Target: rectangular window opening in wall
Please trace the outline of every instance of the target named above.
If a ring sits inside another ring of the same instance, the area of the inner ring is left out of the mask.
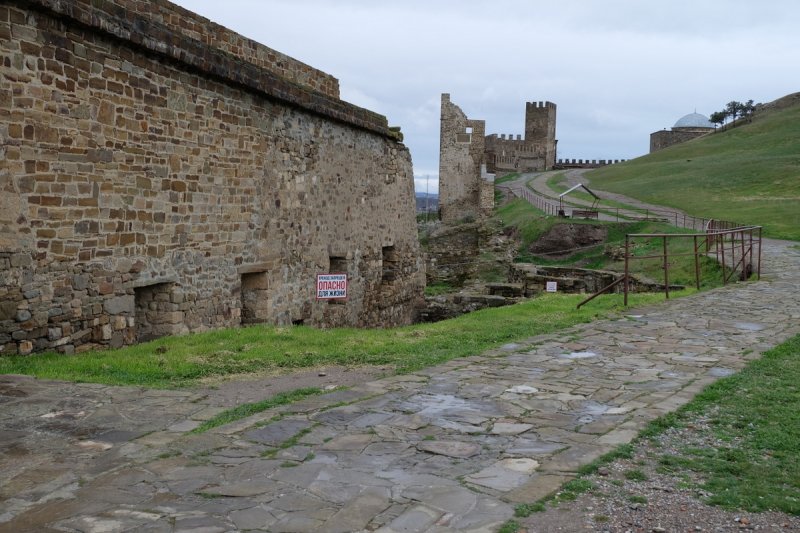
[[[144,342],[180,332],[184,319],[184,313],[180,309],[180,305],[173,295],[175,284],[170,282],[142,286],[134,288],[136,336],[136,342]]]
[[[335,274],[348,274],[348,263],[346,257],[334,256],[330,256],[329,261],[329,268],[328,273]],[[345,305],[347,301],[344,299],[332,298],[327,300],[329,305]]]
[[[385,282],[390,282],[395,280],[398,276],[398,262],[394,246],[386,246],[382,248],[382,280]]]
[[[269,318],[270,306],[268,295],[269,286],[267,272],[254,272],[241,274],[241,295],[242,305],[241,320],[242,324],[254,324],[267,322]]]

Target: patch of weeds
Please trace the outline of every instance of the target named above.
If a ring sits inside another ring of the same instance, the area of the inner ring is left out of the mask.
[[[521,530],[521,525],[517,522],[513,520],[509,520],[501,526],[497,533],[516,533]]]
[[[630,495],[627,500],[633,503],[646,504],[648,503],[648,499],[644,496],[638,495]]]
[[[314,453],[312,452],[311,452],[307,454],[303,460],[304,462],[313,460],[316,457]]]
[[[222,497],[221,495],[204,492],[197,492],[195,494],[205,499],[217,499]]]
[[[587,464],[582,466],[578,470],[579,475],[586,475],[594,473],[602,466],[620,459],[628,459],[632,457],[634,448],[632,444],[624,444],[619,446],[610,452]]]
[[[457,290],[457,288],[451,284],[444,282],[437,282],[426,286],[423,293],[427,296],[436,296],[453,292]]]
[[[520,504],[516,506],[514,512],[514,516],[522,518],[527,517],[534,513],[543,512],[547,509],[543,502],[539,501],[540,502],[536,502],[528,504]]]
[[[310,396],[321,394],[323,391],[318,388],[303,388],[281,393],[262,401],[242,404],[222,412],[202,424],[190,432],[194,434],[202,433],[216,427],[224,425],[250,416],[274,407],[295,402]]]
[[[178,450],[170,450],[163,452],[156,457],[159,459],[166,459],[174,457],[179,456],[183,453],[182,452]]]
[[[290,468],[299,466],[300,463],[293,461],[283,461],[279,466],[283,468]]]
[[[422,438],[422,441],[434,441],[436,440],[436,436],[434,435],[427,435]]]
[[[330,442],[332,439],[332,437],[325,437],[323,440],[324,443]]]
[[[624,473],[625,478],[629,480],[638,482],[647,481],[648,479],[647,475],[639,469],[632,469],[634,470],[629,470]]]
[[[611,519],[606,515],[595,515],[593,518],[594,521],[598,523],[604,523],[609,521]]]
[[[624,482],[621,480],[616,479],[612,479],[608,481],[611,484],[618,487],[624,485]]]
[[[578,496],[593,489],[594,487],[593,483],[585,479],[577,478],[579,479],[574,479],[564,484],[553,500],[557,503],[561,501],[572,501],[576,500]]]

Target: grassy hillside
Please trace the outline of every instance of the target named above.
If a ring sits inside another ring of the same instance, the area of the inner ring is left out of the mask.
[[[766,236],[800,240],[800,105],[795,98],[788,107],[775,106],[757,115],[752,122],[685,143],[621,164],[595,170],[586,175],[598,189],[621,193],[645,201],[682,209],[691,214],[765,226]]]

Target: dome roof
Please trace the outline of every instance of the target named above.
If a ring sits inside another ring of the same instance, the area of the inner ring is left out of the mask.
[[[708,117],[698,113],[691,113],[684,116],[677,121],[673,127],[676,128],[706,128],[713,129],[714,125],[710,121]]]

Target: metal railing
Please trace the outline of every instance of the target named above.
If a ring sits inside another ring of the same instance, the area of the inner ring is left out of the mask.
[[[623,283],[624,305],[628,306],[628,295],[631,290],[631,281],[630,262],[636,260],[657,259],[661,261],[664,275],[664,286],[665,297],[669,299],[670,283],[670,260],[682,256],[694,257],[695,285],[699,291],[702,278],[700,260],[701,256],[714,256],[720,265],[723,285],[736,280],[748,280],[753,273],[760,280],[761,263],[762,226],[740,226],[729,228],[733,223],[711,220],[705,233],[679,234],[654,233],[650,234],[628,234],[625,238],[624,272],[621,277],[579,303],[578,308],[600,295]],[[641,256],[632,254],[632,245],[638,239],[661,239],[661,253]],[[670,239],[692,239],[692,252],[670,252],[669,243]]]
[[[623,276],[578,304],[578,308],[604,293],[623,283],[624,303],[627,307],[631,283],[630,264],[631,260],[660,259],[664,273],[664,285],[665,297],[669,299],[669,269],[671,257],[694,256],[695,281],[696,289],[700,289],[701,274],[700,257],[713,255],[721,266],[723,286],[738,276],[745,281],[754,273],[760,280],[761,262],[762,227],[739,224],[735,222],[694,216],[672,210],[663,209],[619,208],[600,207],[599,211],[608,214],[614,214],[619,221],[635,219],[660,220],[679,228],[690,229],[704,233],[672,234],[661,233],[643,234],[627,234],[625,238],[625,264]],[[498,186],[508,193],[524,199],[548,215],[564,216],[563,208],[527,188],[517,191],[505,186]],[[635,256],[631,254],[631,244],[634,239],[662,239],[662,253],[657,255]],[[693,240],[693,251],[689,253],[670,253],[668,239],[689,239]],[[757,259],[753,256],[757,248]]]

